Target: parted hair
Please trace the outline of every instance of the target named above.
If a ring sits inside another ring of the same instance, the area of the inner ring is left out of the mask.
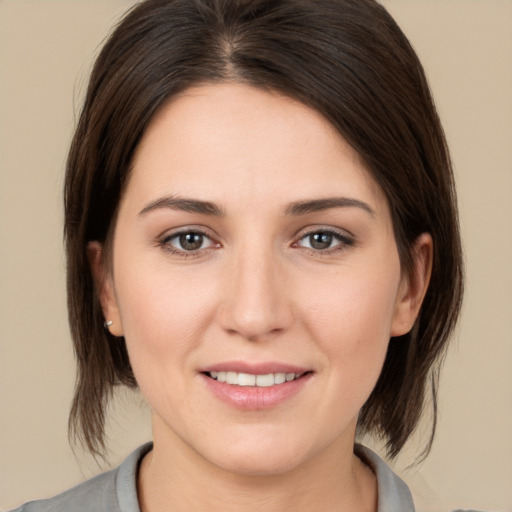
[[[431,447],[436,425],[436,397],[439,369],[460,310],[463,286],[463,267],[452,166],[444,135],[422,66],[408,40],[384,7],[374,0],[146,0],[135,5],[122,19],[104,45],[94,66],[68,157],[65,184],[65,236],[67,256],[67,284],[69,319],[77,361],[77,377],[69,424],[71,437],[97,456],[106,454],[105,429],[106,411],[116,385],[137,387],[124,340],[112,336],[103,326],[104,319],[85,250],[90,241],[99,241],[109,248],[114,232],[118,207],[138,143],[156,112],[173,96],[191,86],[208,83],[237,82],[280,93],[297,100],[321,113],[359,154],[387,198],[403,272],[411,271],[413,243],[425,231],[433,237],[433,268],[429,287],[414,327],[408,334],[391,339],[381,376],[359,415],[358,430],[384,440],[389,457],[396,456],[416,427],[427,404],[431,410],[432,431],[425,447],[425,455]]]

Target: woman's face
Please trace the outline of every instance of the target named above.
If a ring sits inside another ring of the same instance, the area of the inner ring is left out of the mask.
[[[113,243],[113,272],[103,285],[102,298],[106,318],[113,321],[111,333],[124,336],[138,384],[153,409],[154,443],[228,470],[248,474],[275,474],[352,446],[358,413],[374,386],[382,368],[390,336],[407,333],[417,312],[410,280],[402,276],[387,201],[356,154],[320,114],[288,98],[244,85],[224,84],[191,88],[163,107],[148,128],[135,155],[131,177],[121,202]],[[93,244],[89,253],[99,255],[99,247]]]

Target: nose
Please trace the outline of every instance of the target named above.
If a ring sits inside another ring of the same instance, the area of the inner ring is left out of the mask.
[[[224,285],[227,291],[219,311],[220,321],[222,328],[231,334],[236,334],[250,341],[259,341],[274,336],[287,330],[293,321],[293,309],[289,299],[291,295],[287,282],[285,268],[278,255],[273,254],[271,250],[265,250],[261,246],[256,252],[254,248],[238,252],[230,266],[228,274],[228,282]]]

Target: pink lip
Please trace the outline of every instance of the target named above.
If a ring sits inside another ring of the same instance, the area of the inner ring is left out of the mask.
[[[228,361],[226,362],[220,362],[201,369],[200,372],[224,371],[225,372],[230,371],[240,373],[245,373],[259,375],[263,375],[273,373],[293,373],[300,374],[305,373],[311,369],[278,362],[272,362],[250,363],[242,361]]]
[[[200,376],[210,392],[220,400],[237,409],[250,411],[271,409],[280,405],[299,393],[310,380],[313,375],[308,369],[292,365],[274,362],[264,363],[226,362],[212,365],[202,370]],[[217,381],[205,374],[212,371],[229,371],[261,375],[272,373],[287,373],[304,374],[297,379],[268,387],[244,386],[233,385]]]

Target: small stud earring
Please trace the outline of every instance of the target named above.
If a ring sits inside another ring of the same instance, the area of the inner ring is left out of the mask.
[[[113,321],[112,320],[109,320],[105,321],[103,325],[104,325],[104,328],[108,330],[109,328],[113,323]]]

